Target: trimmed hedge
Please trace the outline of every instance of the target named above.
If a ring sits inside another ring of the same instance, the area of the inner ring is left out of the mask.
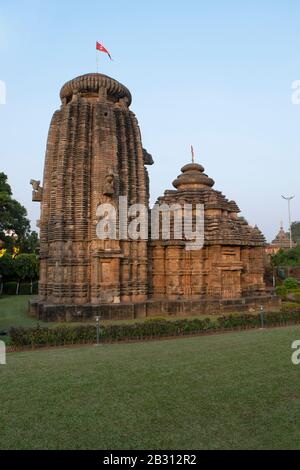
[[[281,311],[285,313],[293,312],[296,313],[300,313],[300,304],[296,302],[284,302],[281,307]]]
[[[12,281],[8,282],[4,282],[3,285],[3,294],[8,295],[16,295],[17,289],[17,284],[19,284],[15,281]],[[19,295],[31,295],[31,283],[29,282],[21,282],[19,288]],[[37,296],[38,292],[38,281],[34,281],[33,284],[33,289],[32,294]]]
[[[154,338],[189,335],[228,330],[242,330],[254,328],[259,328],[261,325],[261,315],[244,314],[238,315],[223,316],[212,320],[211,318],[190,320],[186,319],[171,321],[166,320],[148,321],[131,324],[118,324],[105,326],[101,326],[100,337],[100,342],[112,342],[126,340],[144,340]],[[35,328],[12,328],[10,331],[11,345],[17,348],[27,347],[58,346],[66,345],[96,343],[96,327],[92,325],[83,325],[73,326],[63,325],[55,328],[42,328],[38,326]],[[286,311],[270,313],[265,313],[264,318],[264,325],[268,327],[273,326],[281,326],[300,323],[300,310],[298,311]]]
[[[10,295],[16,295],[17,287],[17,282],[12,281],[10,282],[5,282],[3,285],[3,294]]]
[[[284,301],[288,300],[288,301],[292,299],[292,301],[300,303],[300,289],[299,287],[295,288],[288,288],[284,285],[281,285],[276,287],[276,295],[278,296]],[[287,280],[291,279],[292,278],[288,278]]]
[[[282,300],[286,300],[287,294],[288,294],[288,290],[285,286],[281,285],[279,286],[277,286],[275,292],[276,290],[276,295],[280,297]]]
[[[20,284],[19,295],[31,295],[31,283],[29,282],[27,283],[22,283]],[[33,295],[37,295],[38,293],[38,281],[34,281],[32,284],[32,293]]]
[[[295,289],[299,288],[299,283],[296,278],[291,277],[289,277],[285,279],[283,284],[286,289],[288,290]]]

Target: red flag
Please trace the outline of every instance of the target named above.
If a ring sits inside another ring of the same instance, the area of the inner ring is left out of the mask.
[[[112,58],[110,54],[106,48],[101,44],[97,41],[96,44],[96,50],[100,51],[101,52],[106,53],[109,57],[111,61],[112,59]]]

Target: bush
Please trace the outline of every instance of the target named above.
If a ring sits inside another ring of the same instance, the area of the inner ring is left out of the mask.
[[[167,321],[166,318],[162,317],[149,317],[145,319],[146,324],[147,323],[152,322],[162,322]]]
[[[284,287],[288,290],[295,289],[299,288],[299,284],[297,280],[295,278],[291,277],[287,278],[286,278],[284,282]]]
[[[183,319],[172,321],[165,320],[152,321],[148,321],[132,324],[118,324],[105,326],[101,327],[100,336],[102,342],[127,340],[142,340],[144,339],[205,333],[210,331],[235,330],[257,328],[261,326],[261,318],[260,314],[256,315],[248,314],[220,316],[216,321],[209,318],[204,319],[192,319],[194,320]],[[11,344],[15,347],[27,347],[58,346],[70,344],[76,344],[95,343],[96,339],[96,326],[90,325],[83,325],[73,326],[63,325],[55,328],[14,328],[10,329]],[[264,322],[265,326],[278,326],[293,323],[300,323],[300,309],[298,305],[298,309],[294,307],[290,309],[286,308],[279,312],[264,313]]]
[[[96,328],[92,326],[75,326],[70,327],[66,325],[64,325],[54,328],[42,328],[38,326],[35,328],[12,328],[10,331],[11,344],[18,347],[25,346],[37,347],[42,346],[54,346],[70,344],[91,343],[96,342]]]
[[[27,295],[36,294],[38,293],[37,286],[37,282],[33,282],[31,286],[31,283],[22,283],[20,284],[19,293],[21,295]]]
[[[288,292],[287,288],[283,285],[279,286],[277,286],[276,289],[276,295],[280,297],[283,300],[285,300],[287,296]]]
[[[19,254],[14,261],[15,266],[15,270],[17,277],[21,280],[30,280],[37,279],[38,275],[38,259],[36,255],[34,254]]]
[[[27,281],[27,284],[21,284],[19,294],[24,294],[31,295],[31,285],[28,281],[34,280],[38,279],[38,274],[39,268],[37,255],[33,254],[22,254],[13,259],[11,255],[6,254],[0,258],[0,271],[1,279],[4,284],[3,289],[3,294],[16,295],[17,285],[18,281]],[[33,285],[33,295],[38,293],[37,281]]]
[[[3,280],[11,280],[16,278],[15,268],[14,261],[11,256],[12,255],[6,254],[0,258],[0,273],[2,277]]]
[[[298,293],[293,293],[294,301],[298,303],[300,303],[300,294]]]
[[[281,249],[277,254],[273,256],[272,261],[273,265],[278,267],[285,266],[299,266],[300,264],[300,245],[287,251]]]
[[[37,295],[38,293],[38,281],[34,281],[32,284],[32,293],[31,290],[31,283],[20,283],[19,286],[19,295]],[[3,285],[3,294],[10,295],[16,295],[18,282],[14,281],[10,281],[12,282],[4,282]]]
[[[284,313],[296,312],[300,312],[300,306],[298,303],[294,302],[285,302],[282,304],[281,311]]]
[[[8,282],[4,283],[3,288],[3,294],[10,295],[16,295],[17,289],[17,287],[18,283],[14,281],[10,281],[12,282]]]

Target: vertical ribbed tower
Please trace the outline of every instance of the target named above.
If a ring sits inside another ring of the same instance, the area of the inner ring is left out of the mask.
[[[96,226],[99,220],[96,215],[97,207],[103,203],[112,203],[118,209],[119,196],[127,196],[129,205],[139,203],[149,206],[149,188],[146,164],[152,163],[149,154],[143,149],[139,127],[135,115],[130,111],[131,95],[128,89],[113,79],[101,74],[88,74],[74,79],[64,85],[60,94],[62,105],[60,110],[55,112],[50,126],[45,163],[43,188],[34,185],[34,199],[41,202],[40,235],[40,303],[60,305],[111,304],[146,300],[148,292],[147,241],[136,241],[102,240],[97,237]]]

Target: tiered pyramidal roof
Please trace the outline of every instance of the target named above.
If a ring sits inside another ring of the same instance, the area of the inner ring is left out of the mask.
[[[203,166],[197,163],[191,163],[184,166],[181,170],[181,174],[177,177],[173,183],[176,190],[169,190],[165,191],[164,195],[158,199],[158,204],[173,204],[178,203],[203,204],[205,211],[205,242],[208,244],[216,244],[243,245],[258,246],[265,245],[266,241],[264,236],[257,226],[251,227],[243,217],[239,217],[240,210],[235,201],[229,200],[219,191],[213,189],[215,181],[206,174]]]

